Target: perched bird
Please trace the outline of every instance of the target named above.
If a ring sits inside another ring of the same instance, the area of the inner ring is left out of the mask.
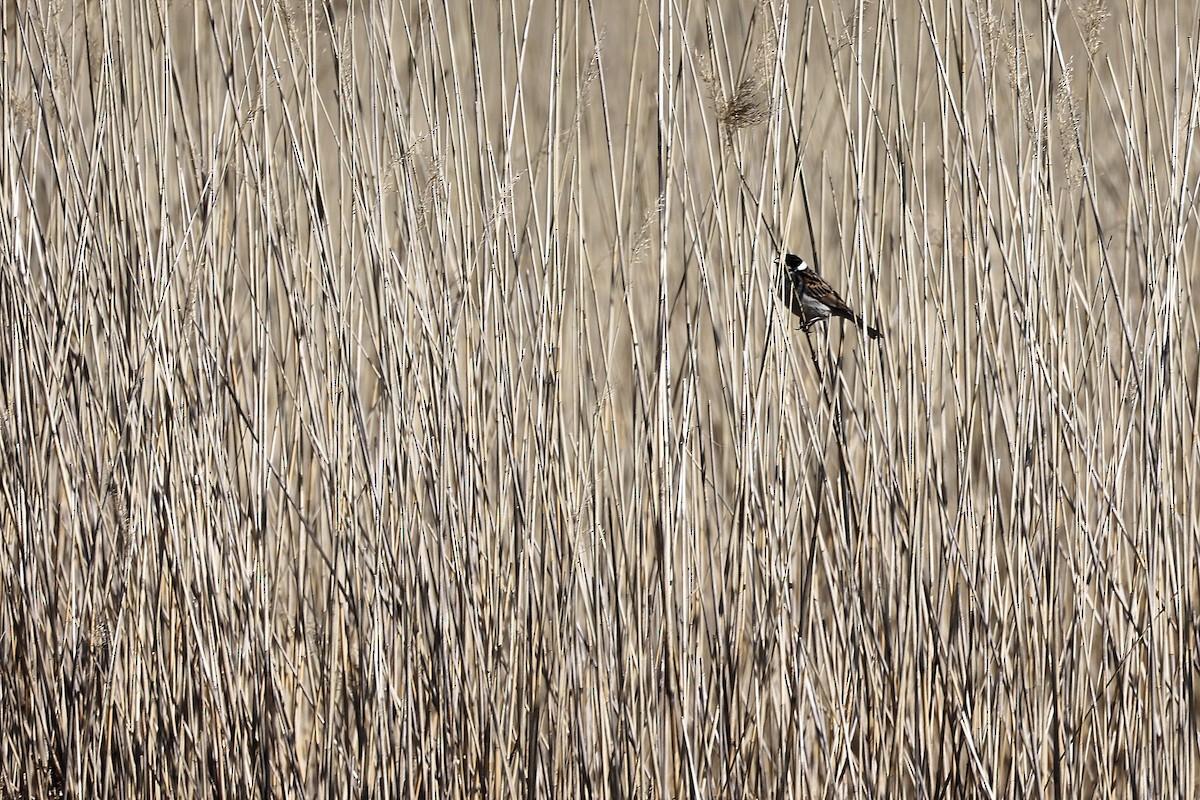
[[[814,323],[828,318],[833,315],[847,319],[862,327],[872,339],[880,339],[883,335],[878,329],[866,325],[862,317],[854,312],[825,280],[799,256],[787,254],[783,260],[780,293],[782,299],[792,313],[800,318],[802,327],[805,331]]]

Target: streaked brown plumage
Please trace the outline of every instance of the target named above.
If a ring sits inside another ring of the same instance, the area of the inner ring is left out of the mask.
[[[802,328],[806,330],[814,323],[826,319],[832,315],[847,319],[862,327],[872,339],[880,339],[883,335],[879,330],[866,324],[861,316],[854,312],[825,280],[799,256],[787,253],[781,265],[781,277],[780,296],[791,312],[801,319]]]

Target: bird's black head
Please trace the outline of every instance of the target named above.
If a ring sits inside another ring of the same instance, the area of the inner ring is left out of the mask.
[[[797,255],[789,253],[784,257],[784,265],[787,269],[789,273],[811,269],[815,274],[816,270],[814,264],[806,261]]]

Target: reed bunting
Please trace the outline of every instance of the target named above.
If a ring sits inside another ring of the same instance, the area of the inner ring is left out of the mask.
[[[806,331],[814,323],[835,316],[850,320],[865,330],[872,339],[880,339],[884,335],[879,330],[866,324],[861,316],[855,313],[823,278],[799,256],[788,254],[783,259],[780,295],[790,311],[801,319],[801,327]]]

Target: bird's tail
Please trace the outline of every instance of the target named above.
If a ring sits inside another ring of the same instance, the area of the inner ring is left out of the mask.
[[[867,324],[861,315],[841,311],[833,308],[832,313],[853,322],[859,327],[864,330],[871,339],[878,340],[883,338],[883,333],[878,329]]]

